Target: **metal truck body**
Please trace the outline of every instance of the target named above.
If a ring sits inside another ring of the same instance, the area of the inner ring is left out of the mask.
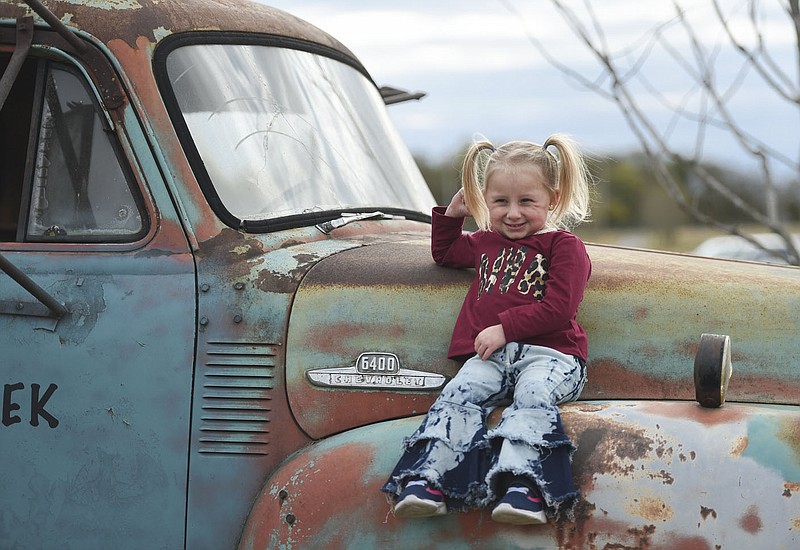
[[[388,119],[384,104],[397,100],[396,90],[378,88],[353,54],[331,36],[284,12],[241,0],[75,0],[40,3],[2,0],[0,9],[0,253],[0,379],[2,386],[0,438],[0,548],[13,548],[621,548],[797,547],[800,537],[800,338],[800,269],[589,244],[594,272],[579,316],[590,337],[589,381],[580,401],[563,407],[564,425],[578,448],[573,465],[582,496],[576,519],[531,528],[497,525],[482,511],[421,520],[396,520],[379,489],[400,454],[401,445],[459,365],[445,357],[451,331],[472,272],[435,267],[430,257],[430,192]],[[705,360],[701,334],[725,335],[734,372],[728,385],[725,358]],[[711,369],[718,386],[694,382],[697,370]],[[717,398],[717,408],[700,406],[701,394]]]

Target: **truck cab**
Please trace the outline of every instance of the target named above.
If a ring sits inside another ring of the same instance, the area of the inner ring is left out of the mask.
[[[396,89],[378,86],[355,56],[332,36],[287,13],[243,0],[170,0],[131,2],[4,0],[0,3],[0,377],[2,392],[0,436],[0,548],[408,548],[660,547],[680,543],[701,547],[753,544],[792,548],[800,539],[800,368],[800,269],[589,244],[594,270],[579,318],[590,336],[589,382],[580,401],[562,408],[565,427],[578,447],[573,466],[582,494],[577,516],[534,528],[497,525],[482,511],[414,521],[396,519],[379,488],[437,393],[460,366],[446,357],[449,337],[472,272],[437,267],[430,258],[430,191],[387,115],[386,105],[403,97]]]

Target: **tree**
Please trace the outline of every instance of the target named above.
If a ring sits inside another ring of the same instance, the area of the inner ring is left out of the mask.
[[[431,161],[423,157],[415,157],[415,161],[438,205],[447,205],[453,195],[457,192],[461,185],[459,169],[456,167],[456,163],[459,159],[455,158],[440,162]]]
[[[800,74],[800,0],[777,0],[765,3],[770,10],[757,0],[742,0],[734,4],[718,0],[708,0],[717,33],[712,37],[697,30],[691,16],[697,13],[695,1],[688,10],[677,0],[673,0],[671,17],[642,32],[639,37],[622,48],[613,48],[592,0],[583,0],[581,12],[563,0],[551,0],[551,4],[574,36],[597,64],[593,76],[562,63],[532,31],[528,31],[529,41],[547,61],[570,79],[596,94],[614,103],[637,140],[658,185],[695,220],[741,237],[761,248],[753,236],[742,231],[738,224],[719,219],[707,205],[722,201],[751,221],[779,235],[786,245],[785,260],[800,266],[800,255],[790,236],[787,219],[781,215],[779,197],[788,188],[795,197],[800,190],[800,160],[797,155],[787,155],[770,143],[769,136],[755,136],[735,113],[733,106],[743,99],[737,95],[746,79],[757,79],[769,90],[773,101],[786,103],[795,115],[800,113],[800,90],[797,85]],[[716,172],[707,169],[703,151],[715,139],[728,139],[752,165],[754,184],[759,191],[758,200],[748,200]],[[664,93],[647,72],[648,64],[655,59],[671,61],[670,78],[685,83],[685,91],[678,97]],[[768,38],[777,34],[792,37],[796,63],[792,66],[778,64],[769,53]],[[694,144],[688,150],[672,138],[678,125],[692,126]],[[522,18],[522,14],[510,0],[502,0],[507,9]],[[767,17],[766,13],[774,14],[776,5],[780,7],[783,18],[779,22]],[[797,120],[776,122],[798,128]],[[660,106],[661,115],[654,111],[652,105]],[[767,34],[766,24],[774,25]],[[596,4],[602,10],[602,0]]]

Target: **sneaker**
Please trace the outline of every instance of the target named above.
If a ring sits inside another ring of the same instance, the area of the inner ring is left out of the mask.
[[[395,516],[408,518],[417,517],[427,517],[445,515],[447,511],[442,491],[431,488],[425,480],[413,480],[408,482],[404,489],[399,496],[394,508],[394,512]]]
[[[498,522],[519,525],[546,524],[547,520],[543,505],[543,501],[538,491],[534,491],[523,485],[516,484],[509,487],[506,494],[492,512],[492,519]]]

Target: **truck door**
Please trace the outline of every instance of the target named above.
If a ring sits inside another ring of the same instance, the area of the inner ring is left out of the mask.
[[[104,109],[90,62],[50,47],[38,49],[34,43],[0,112],[0,294],[0,548],[108,548],[181,548],[184,544],[187,471],[196,302],[194,265],[187,241],[141,129],[125,100],[112,111]],[[9,63],[14,43],[0,43],[0,74]],[[26,290],[32,283],[40,292]]]

